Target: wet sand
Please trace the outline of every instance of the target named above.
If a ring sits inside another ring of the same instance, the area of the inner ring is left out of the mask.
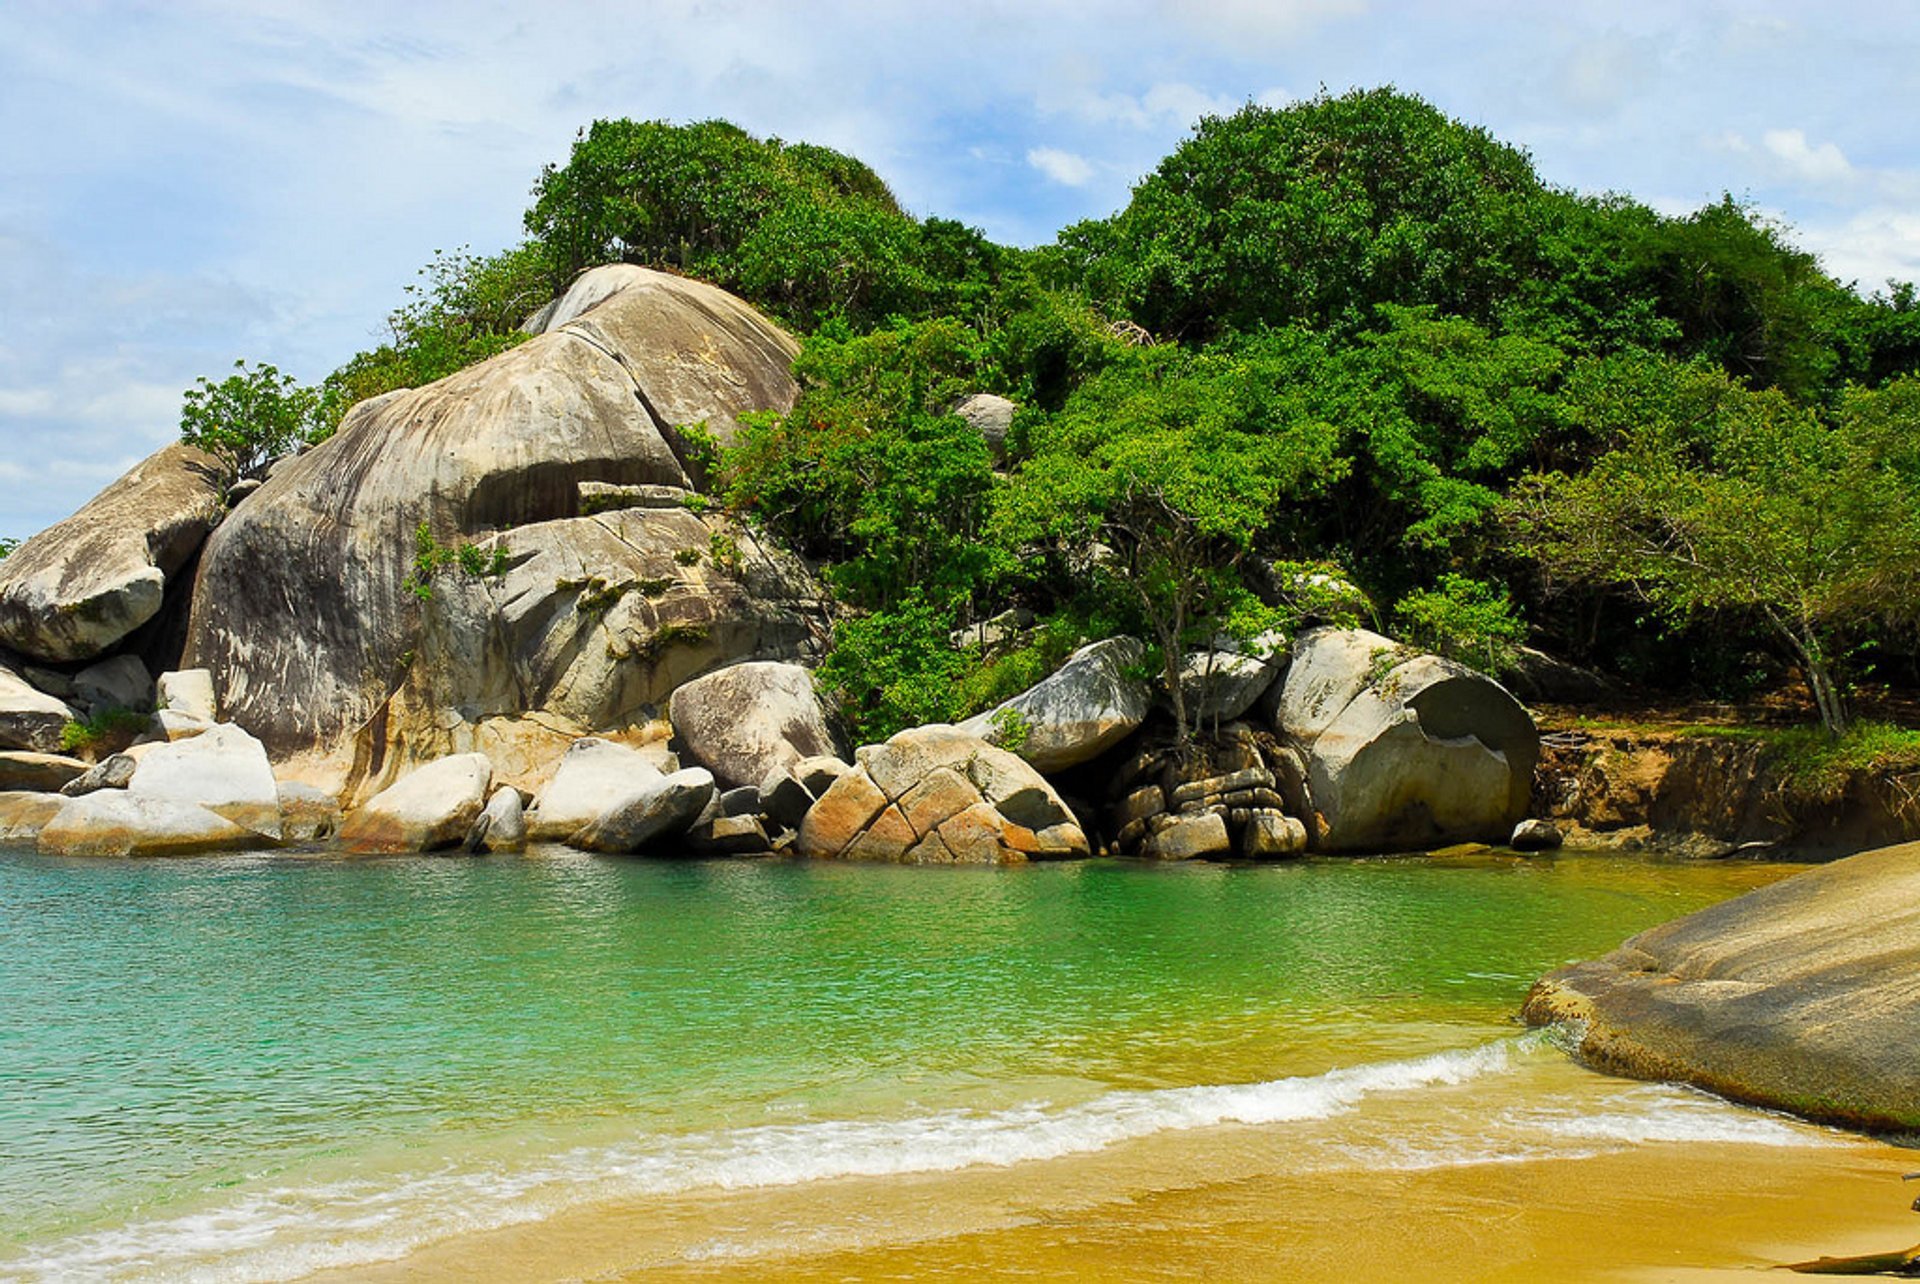
[[[351,1272],[357,1280],[832,1281],[973,1279],[1334,1281],[1745,1280],[1787,1261],[1896,1249],[1920,1241],[1920,1218],[1907,1208],[1915,1190],[1900,1175],[1920,1168],[1920,1152],[1837,1133],[1820,1133],[1809,1146],[1765,1146],[1719,1142],[1649,1142],[1608,1154],[1483,1162],[1418,1170],[1292,1171],[1285,1130],[1235,1127],[1155,1138],[1072,1159],[902,1178],[852,1179],[580,1209],[543,1222],[445,1241],[397,1262]]]

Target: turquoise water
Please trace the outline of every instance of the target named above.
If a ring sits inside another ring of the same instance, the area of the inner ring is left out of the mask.
[[[1488,1059],[1565,1063],[1558,1052],[1520,1038],[1511,1018],[1534,975],[1611,947],[1628,934],[1780,876],[1778,867],[1670,864],[1600,855],[1170,867],[1099,861],[1008,870],[922,869],[798,863],[615,860],[547,848],[521,858],[349,860],[279,854],[145,862],[69,862],[0,854],[0,1276],[280,1278],[607,1196],[1039,1159],[1225,1117],[1261,1123],[1476,1073]]]

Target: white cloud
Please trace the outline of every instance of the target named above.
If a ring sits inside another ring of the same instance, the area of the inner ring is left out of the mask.
[[[1780,163],[1791,177],[1801,181],[1818,184],[1851,181],[1855,176],[1854,168],[1839,148],[1831,142],[1810,144],[1804,129],[1770,130],[1763,134],[1762,141],[1768,153]]]
[[[1881,289],[1888,280],[1920,283],[1920,213],[1907,206],[1878,206],[1864,209],[1837,223],[1799,227],[1797,241],[1818,255],[1826,271],[1843,282],[1855,282],[1866,294]]]
[[[1083,186],[1093,177],[1094,169],[1091,163],[1079,155],[1051,147],[1038,147],[1027,151],[1028,165],[1039,170],[1054,182],[1071,187]]]

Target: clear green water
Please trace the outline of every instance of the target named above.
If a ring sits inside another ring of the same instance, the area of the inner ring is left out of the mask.
[[[916,869],[795,863],[610,860],[546,848],[523,858],[358,860],[268,855],[153,862],[68,862],[0,855],[0,1276],[274,1278],[604,1196],[1028,1160],[1223,1117],[1261,1122],[1354,1108],[1362,1096],[1476,1073],[1488,1050],[1517,1046],[1513,1015],[1533,976],[1647,927],[1779,877],[1777,866],[1677,864],[1599,855],[1170,867],[1096,861],[1010,870]],[[1260,1099],[1206,1097],[1212,1085],[1259,1085]]]

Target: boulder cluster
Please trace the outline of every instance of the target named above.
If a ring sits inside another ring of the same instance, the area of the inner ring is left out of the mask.
[[[707,509],[702,441],[730,441],[743,414],[791,408],[793,340],[737,298],[688,279],[621,264],[584,273],[510,351],[433,384],[363,401],[329,439],[233,483],[209,456],[184,445],[158,451],[72,516],[0,559],[0,838],[59,855],[152,854],[331,841],[351,851],[505,851],[536,840],[601,852],[766,853],[913,863],[1001,863],[1105,852],[1161,858],[1286,858],[1310,851],[1394,850],[1508,837],[1526,816],[1537,738],[1525,709],[1488,677],[1363,630],[1327,627],[1203,645],[1177,666],[1177,702],[1201,736],[1175,736],[1143,643],[1127,636],[1092,641],[1031,689],[956,726],[918,727],[848,753],[816,698],[811,670],[829,631],[824,592],[800,559]],[[1016,407],[981,393],[955,408],[998,451]],[[1011,646],[1032,622],[1014,613],[979,624],[956,645]]]

